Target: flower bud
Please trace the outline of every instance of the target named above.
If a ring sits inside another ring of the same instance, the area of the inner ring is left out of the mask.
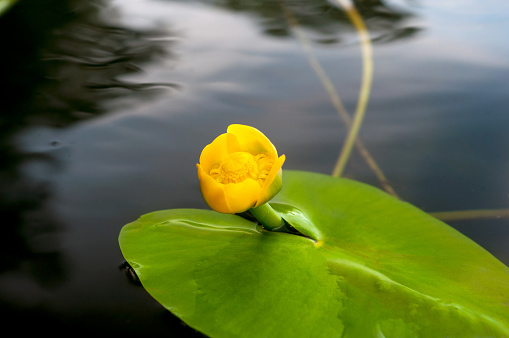
[[[239,213],[261,205],[273,198],[282,189],[282,172],[281,168],[285,160],[285,155],[278,157],[277,150],[267,137],[255,128],[243,125],[235,124],[229,126],[226,133],[219,136],[210,144],[203,149],[200,158],[200,162],[197,166],[201,192],[206,203],[214,210],[223,213]]]

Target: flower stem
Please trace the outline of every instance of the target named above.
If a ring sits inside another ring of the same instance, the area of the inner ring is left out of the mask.
[[[255,208],[251,208],[250,211],[261,224],[268,230],[273,230],[283,225],[284,225],[284,221],[281,217],[269,204],[270,203],[265,203]]]

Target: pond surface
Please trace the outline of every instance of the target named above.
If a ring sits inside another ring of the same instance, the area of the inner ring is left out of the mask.
[[[22,0],[0,18],[2,32],[2,91],[0,208],[3,218],[0,251],[0,303],[5,325],[30,334],[49,332],[60,337],[74,332],[150,336],[199,336],[155,302],[142,288],[131,284],[119,267],[123,260],[116,238],[123,225],[150,211],[173,208],[206,208],[199,191],[195,165],[203,147],[233,123],[249,124],[263,131],[287,158],[284,168],[331,173],[348,131],[309,61],[309,49],[321,65],[349,112],[355,111],[361,82],[362,62],[357,35],[344,12],[334,2],[302,0],[205,0],[201,1],[141,0],[57,0],[38,1]],[[370,0],[357,3],[373,40],[375,73],[370,100],[360,137],[400,198],[428,212],[509,208],[509,94],[509,3],[498,1],[394,1]],[[509,264],[509,219],[498,217],[447,222],[484,247],[505,264]],[[355,150],[343,176],[381,187],[378,179]],[[288,12],[298,21],[298,27],[308,39],[308,45],[297,39],[288,22]]]

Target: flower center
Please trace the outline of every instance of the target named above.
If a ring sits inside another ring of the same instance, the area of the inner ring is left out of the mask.
[[[263,154],[259,154],[255,156],[246,152],[236,152],[231,154],[230,154],[220,163],[213,166],[210,172],[210,176],[218,182],[223,184],[238,183],[250,178],[258,181],[259,184],[262,185],[274,163],[274,160]]]

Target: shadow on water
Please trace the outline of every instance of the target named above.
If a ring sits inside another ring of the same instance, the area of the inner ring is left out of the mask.
[[[321,0],[317,1],[297,0],[193,0],[237,12],[245,12],[256,16],[265,33],[271,36],[280,37],[287,37],[292,35],[290,29],[286,23],[284,9],[290,10],[303,28],[309,30],[310,37],[315,43],[324,44],[348,43],[352,37],[352,25],[345,12],[336,4],[331,1]],[[405,8],[392,6],[381,0],[357,0],[353,2],[365,20],[372,37],[372,42],[389,42],[402,39],[411,38],[422,30],[415,24],[415,14]],[[411,5],[412,1],[406,1]]]
[[[24,173],[27,167],[41,166],[52,172],[59,171],[59,158],[53,154],[61,149],[61,144],[56,140],[44,146],[42,151],[32,153],[19,149],[14,140],[19,133],[31,127],[46,126],[57,128],[69,126],[77,122],[106,114],[117,106],[150,99],[178,87],[171,83],[133,83],[120,78],[140,72],[143,65],[156,59],[170,57],[168,37],[172,34],[166,29],[136,30],[113,24],[115,13],[109,10],[108,21],[100,14],[106,2],[100,0],[47,0],[43,1],[21,1],[0,18],[0,29],[3,33],[0,39],[3,51],[0,55],[2,115],[0,121],[0,215],[2,221],[2,234],[0,238],[0,275],[13,274],[26,276],[43,288],[52,288],[64,283],[70,270],[58,239],[63,227],[45,204],[52,193],[48,182],[27,177]],[[2,291],[1,299],[7,304],[9,295]]]

